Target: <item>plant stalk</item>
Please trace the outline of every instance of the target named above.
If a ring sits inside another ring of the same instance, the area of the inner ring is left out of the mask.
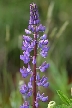
[[[33,67],[33,74],[34,78],[33,87],[33,108],[36,108],[35,104],[36,98],[36,64],[34,64]],[[34,54],[36,60],[37,52],[37,41],[34,48]],[[37,40],[37,33],[35,33],[34,36],[34,40],[38,41]]]

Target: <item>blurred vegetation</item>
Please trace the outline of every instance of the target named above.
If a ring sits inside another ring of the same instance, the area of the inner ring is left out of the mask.
[[[23,65],[19,58],[21,51],[22,36],[25,32],[24,33],[24,29],[28,27],[29,15],[29,5],[32,1],[33,2],[37,3],[41,21],[42,24],[46,26],[46,31],[44,32],[48,35],[50,51],[49,49],[48,58],[47,56],[46,61],[50,63],[50,68],[47,70],[46,75],[48,76],[50,84],[50,87],[46,90],[47,89],[42,90],[44,88],[40,88],[43,92],[44,90],[49,97],[49,101],[52,100],[56,101],[57,104],[61,104],[61,101],[58,96],[56,92],[56,90],[60,90],[66,95],[69,97],[71,97],[70,89],[72,86],[72,35],[71,37],[72,31],[72,0],[27,0],[11,0],[13,1],[7,0],[0,0],[0,108],[18,108],[19,106],[22,102],[22,98],[20,93],[19,92],[18,84],[20,80],[23,80],[20,75],[19,70],[20,66],[22,66]],[[39,66],[45,59],[44,59],[39,56],[37,60]],[[40,104],[44,107],[47,107],[48,102],[46,104],[42,103]],[[29,79],[25,80],[23,81],[26,81],[27,83],[28,80]]]

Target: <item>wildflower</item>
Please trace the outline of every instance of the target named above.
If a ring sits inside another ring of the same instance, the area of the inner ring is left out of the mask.
[[[44,102],[46,102],[48,100],[48,96],[44,97],[43,97],[40,99]]]
[[[24,94],[28,92],[28,85],[27,87],[25,83],[24,85],[21,86],[20,91],[23,95]]]
[[[31,68],[29,64],[28,65],[27,71],[30,72],[31,72]]]
[[[30,79],[30,82],[33,82],[34,81],[34,77],[32,72]]]
[[[23,105],[19,107],[22,108],[29,108],[29,102],[27,100],[30,96],[32,96],[33,93],[33,108],[38,108],[39,106],[39,101],[43,101],[44,102],[48,100],[48,96],[44,96],[44,92],[43,94],[40,94],[40,91],[36,92],[36,85],[38,86],[42,86],[46,88],[49,86],[48,78],[46,76],[45,78],[45,74],[41,79],[40,74],[38,71],[36,74],[37,69],[36,65],[37,65],[36,59],[38,54],[37,53],[37,49],[40,48],[40,53],[39,53],[42,57],[46,58],[48,54],[49,49],[48,46],[48,41],[47,36],[48,35],[44,34],[40,37],[39,32],[44,32],[46,30],[45,26],[44,26],[41,24],[40,23],[38,11],[37,6],[35,3],[31,3],[33,4],[30,4],[30,17],[29,22],[28,29],[25,29],[25,31],[26,35],[23,35],[23,40],[22,47],[23,53],[24,54],[20,55],[20,59],[25,63],[23,64],[27,64],[27,68],[23,67],[24,68],[20,68],[20,72],[23,78],[25,78],[30,75],[30,79],[27,85],[25,84],[23,84],[20,88],[20,92],[23,96],[26,99]],[[41,72],[45,72],[46,70],[49,66],[49,64],[45,62],[43,62],[41,66],[38,67],[38,68]],[[30,66],[30,63],[29,63],[31,60],[33,67],[33,72]],[[34,55],[32,57],[31,55],[31,51],[34,51]],[[27,35],[33,35],[33,38],[30,36]]]
[[[29,108],[29,102],[25,101],[25,103],[21,106],[19,107],[22,108]]]
[[[50,65],[47,63],[45,62],[47,61],[43,62],[43,63],[39,68],[41,72],[45,72],[46,70]]]
[[[45,40],[46,40],[47,36],[45,33],[44,35],[40,37],[40,39]]]
[[[49,82],[47,82],[42,86],[46,88],[49,86]]]
[[[31,34],[31,31],[26,29],[25,30],[26,34]]]
[[[32,40],[32,38],[28,36],[23,35],[23,39],[27,41],[27,42],[31,42]]]
[[[32,83],[30,82],[28,82],[28,88],[33,88],[32,85]]]
[[[44,32],[46,28],[45,27],[44,25],[43,27],[41,23],[38,27],[39,32]]]
[[[35,103],[36,108],[38,108],[39,104],[36,100]]]
[[[32,63],[35,64],[36,64],[36,60],[35,56],[33,56],[33,60]]]
[[[22,68],[20,68],[20,72],[21,72],[23,78],[25,78],[31,73],[28,71],[27,70],[24,66],[22,70]]]
[[[43,50],[40,52],[40,55],[45,58],[47,57],[48,53]]]
[[[40,76],[38,72],[36,76],[36,81],[39,81],[40,80]]]
[[[37,84],[38,86],[42,86],[46,88],[47,87],[49,86],[49,82],[47,82],[48,78],[44,76],[40,79],[38,81],[37,79]]]
[[[31,96],[33,91],[32,90],[31,88],[27,94],[28,98],[29,97]]]

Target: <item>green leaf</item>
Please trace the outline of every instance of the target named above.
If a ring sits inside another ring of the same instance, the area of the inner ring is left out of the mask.
[[[69,107],[67,108],[72,108],[72,102]]]
[[[53,108],[69,108],[67,105],[63,104],[61,105],[59,105]]]
[[[72,99],[70,99],[70,103],[72,104]]]
[[[53,108],[72,108],[72,103],[71,105],[61,104],[63,105],[58,105]]]
[[[62,93],[62,91],[58,90],[57,93],[62,101],[68,105],[70,105],[70,101],[67,96]]]
[[[59,38],[65,30],[69,23],[67,20],[62,26],[59,31],[56,35],[56,38]]]

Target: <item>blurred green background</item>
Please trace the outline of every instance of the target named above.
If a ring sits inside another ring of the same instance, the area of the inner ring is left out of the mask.
[[[42,91],[40,92],[45,92],[49,97],[49,101],[46,103],[40,103],[40,108],[47,107],[48,102],[51,100],[54,100],[58,103],[56,104],[61,104],[61,102],[56,92],[56,90],[60,90],[69,97],[71,97],[71,90],[70,92],[72,85],[72,0],[0,0],[0,108],[18,108],[23,102],[23,100],[21,95],[19,92],[19,84],[21,84],[21,80],[25,81],[23,82],[28,82],[29,78],[25,79],[26,80],[22,79],[20,72],[19,74],[19,69],[23,64],[21,60],[19,58],[21,52],[22,39],[22,35],[25,34],[24,29],[28,27],[29,15],[29,5],[31,2],[35,2],[37,4],[39,12],[41,23],[46,26],[46,31],[44,32],[48,35],[49,45],[50,49],[48,53],[48,58],[47,56],[46,61],[50,63],[50,67],[45,74],[47,75],[50,83],[50,85],[48,89],[38,88]],[[44,60],[46,60],[38,56],[37,61],[39,66]],[[41,76],[43,75],[42,73]]]

